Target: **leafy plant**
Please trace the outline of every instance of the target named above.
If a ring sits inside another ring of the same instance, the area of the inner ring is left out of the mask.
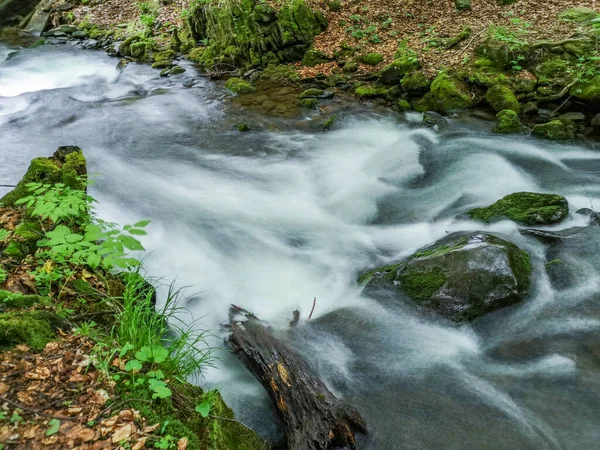
[[[10,236],[10,232],[8,230],[0,228],[0,242],[5,240]]]
[[[8,275],[6,271],[1,267],[0,268],[0,284],[3,284],[6,280]]]
[[[49,421],[49,428],[46,430],[45,435],[47,436],[51,436],[55,434],[59,431],[60,425],[60,420],[56,419],[53,419]]]

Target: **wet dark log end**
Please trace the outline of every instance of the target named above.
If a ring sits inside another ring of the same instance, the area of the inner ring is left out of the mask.
[[[283,422],[287,438],[287,445],[290,450],[321,450],[339,447],[356,448],[355,432],[366,432],[366,424],[358,412],[351,406],[338,399],[312,371],[302,357],[275,337],[260,321],[251,318],[242,324],[232,324],[229,342],[234,353],[267,390]]]

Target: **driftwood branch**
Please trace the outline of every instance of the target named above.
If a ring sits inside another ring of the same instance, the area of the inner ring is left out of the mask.
[[[351,406],[338,399],[313,372],[302,357],[274,336],[270,329],[261,322],[251,317],[245,316],[249,319],[242,323],[232,323],[229,343],[234,353],[240,360],[261,383],[269,394],[284,425],[287,438],[287,445],[290,450],[321,450],[338,447],[356,448],[355,432],[366,432],[366,424],[358,412]]]

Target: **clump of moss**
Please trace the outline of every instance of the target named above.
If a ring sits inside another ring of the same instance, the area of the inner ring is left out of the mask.
[[[401,263],[399,264],[395,264],[375,269],[367,272],[361,275],[357,280],[359,284],[365,284],[369,282],[374,279],[378,279],[390,281],[394,281],[398,275],[399,269],[405,265]]]
[[[344,64],[343,71],[346,73],[350,73],[358,71],[359,67],[358,63],[354,61],[349,61]]]
[[[237,128],[239,132],[246,132],[251,130],[251,127],[246,123],[242,123],[238,125]]]
[[[567,200],[562,196],[551,194],[545,194],[525,192],[518,192],[506,196],[492,205],[484,208],[475,208],[467,213],[472,219],[488,223],[504,219],[512,220],[520,224],[528,226],[537,225],[548,225],[557,223],[565,219],[568,215],[569,208]]]
[[[325,91],[321,89],[314,88],[310,88],[301,93],[299,97],[300,99],[311,98],[318,98],[322,97],[325,93]]]
[[[4,290],[0,290],[0,310],[6,308],[12,308],[16,309],[29,308],[38,303],[43,299],[37,295],[25,295]]]
[[[372,52],[364,55],[360,57],[360,61],[365,64],[372,66],[375,66],[382,62],[384,58],[382,54],[376,52]]]
[[[319,64],[325,63],[329,60],[325,55],[318,51],[314,50],[308,50],[304,55],[302,59],[302,66],[313,67]]]
[[[305,98],[300,100],[300,106],[304,108],[311,109],[317,109],[318,107],[318,100],[313,98]]]
[[[521,133],[523,129],[517,113],[512,110],[509,109],[500,111],[496,116],[497,122],[493,132],[499,134],[516,134]]]
[[[508,253],[509,263],[512,271],[517,281],[518,290],[523,292],[524,294],[528,292],[530,285],[532,268],[529,254],[525,251],[520,249],[515,245],[513,249],[512,247]]]
[[[446,277],[442,270],[437,268],[419,270],[411,269],[401,274],[400,278],[401,284],[401,288],[412,298],[419,300],[428,300],[439,288],[443,286],[446,281]]]
[[[356,95],[360,98],[367,98],[386,97],[389,91],[386,87],[364,85],[356,87],[354,91]]]
[[[574,138],[574,133],[569,127],[559,120],[554,120],[547,123],[535,125],[532,130],[532,134],[538,137],[551,140],[570,140]]]
[[[36,350],[41,350],[49,342],[54,338],[56,329],[61,320],[58,317],[46,311],[40,311],[26,312],[20,311],[18,312],[6,312],[0,314],[0,348],[10,347],[19,344],[26,344]]]
[[[421,71],[417,71],[403,77],[400,83],[403,91],[407,93],[426,93],[429,89],[431,84],[431,80]]]
[[[517,113],[520,113],[520,104],[514,93],[508,87],[501,85],[496,85],[487,90],[486,96],[486,100],[497,113],[504,110],[511,110]]]
[[[337,119],[337,117],[336,115],[332,115],[324,122],[323,126],[323,130],[326,131],[330,130],[331,128],[334,124]]]
[[[579,99],[587,103],[594,105],[600,103],[600,75],[597,75],[592,78],[588,80],[579,82],[571,89],[570,94]]]
[[[293,66],[285,64],[271,64],[266,67],[260,74],[261,79],[265,80],[276,81],[298,81],[300,77],[297,71]]]
[[[400,112],[401,111],[407,111],[411,110],[411,108],[410,104],[407,100],[401,99],[397,102],[397,106]]]
[[[157,62],[164,61],[168,61],[172,60],[175,56],[175,52],[172,50],[166,50],[164,51],[158,52],[154,54],[154,61]]]
[[[447,74],[442,71],[433,81],[431,85],[430,92],[420,99],[415,102],[414,107],[417,112],[424,112],[430,110],[445,112],[450,110],[466,108],[473,106],[475,102],[469,92],[468,86],[462,81]]]
[[[230,91],[235,94],[243,94],[255,92],[255,87],[248,82],[240,78],[233,77],[226,82],[225,87]]]

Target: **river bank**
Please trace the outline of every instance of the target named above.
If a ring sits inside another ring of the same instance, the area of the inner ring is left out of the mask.
[[[298,114],[303,109],[322,111],[324,128],[330,128],[335,118],[329,100],[334,95],[377,103],[400,111],[435,112],[449,114],[462,109],[476,109],[479,116],[497,122],[493,132],[500,134],[532,134],[540,138],[555,140],[595,137],[600,133],[599,99],[596,93],[600,68],[595,41],[599,14],[588,8],[557,0],[547,5],[524,1],[503,4],[490,0],[463,4],[447,1],[435,6],[407,4],[395,9],[386,4],[312,3],[299,0],[288,4],[256,6],[253,2],[204,3],[187,5],[180,2],[167,5],[131,4],[119,14],[113,14],[110,3],[83,4],[54,15],[53,23],[62,25],[45,34],[48,42],[82,41],[83,48],[103,48],[124,61],[148,61],[165,76],[181,75],[186,69],[177,65],[176,59],[182,56],[199,64],[210,78],[234,78],[225,85],[235,94],[245,97],[238,102],[272,114]]]

